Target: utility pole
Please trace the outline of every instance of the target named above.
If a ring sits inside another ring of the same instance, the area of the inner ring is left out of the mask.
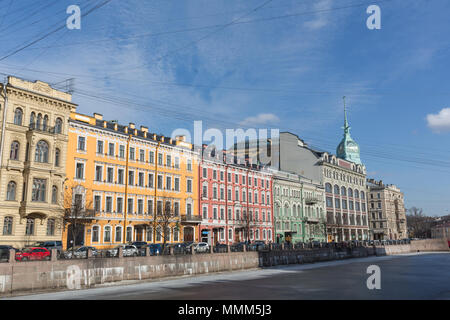
[[[155,160],[154,158],[155,164],[155,175],[154,194],[154,207],[153,226],[154,224],[153,233],[153,243],[155,243],[156,233],[157,221],[156,223],[157,209],[157,187],[158,167],[158,152],[161,142],[159,141],[156,147],[155,154]]]
[[[125,183],[125,191],[124,212],[124,230],[123,235],[124,235],[123,239],[123,243],[126,244],[126,239],[127,231],[126,233],[127,228],[127,224],[128,204],[128,197],[127,199],[128,193],[128,185],[129,165],[129,152],[130,142],[132,137],[131,133],[128,137],[127,143],[126,160],[126,164]]]

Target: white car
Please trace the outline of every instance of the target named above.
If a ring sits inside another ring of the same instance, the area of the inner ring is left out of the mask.
[[[137,256],[139,255],[139,251],[136,246],[132,245],[120,245],[116,247],[107,251],[107,255],[109,256],[113,256],[114,257],[118,255],[119,247],[122,247],[123,249],[123,256],[126,257],[133,256]]]
[[[199,242],[201,243],[197,243],[194,248],[196,252],[202,253],[203,252],[209,252],[210,248],[208,243],[204,242]]]

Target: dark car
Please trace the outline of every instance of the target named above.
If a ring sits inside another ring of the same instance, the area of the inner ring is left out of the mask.
[[[62,241],[44,241],[41,246],[39,246],[47,249],[51,252],[52,249],[56,249],[59,256],[61,254],[62,250]]]
[[[137,242],[132,242],[128,244],[136,246],[139,249],[144,247],[147,246],[147,242],[141,241],[135,241]]]
[[[16,251],[16,252],[19,251],[18,249],[8,245],[0,245],[0,262],[3,261],[8,261],[9,259],[9,251],[12,249]]]
[[[149,249],[150,253],[150,255],[157,255],[161,254],[162,250],[162,248],[161,244],[148,244]]]
[[[64,251],[64,257],[65,259],[78,258],[86,258],[88,249],[91,249],[92,252],[92,256],[95,257],[99,256],[100,252],[95,247],[89,246],[82,246],[73,248],[69,248],[65,253]]]

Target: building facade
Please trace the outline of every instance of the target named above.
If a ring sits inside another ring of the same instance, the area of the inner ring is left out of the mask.
[[[0,169],[0,205],[2,209],[0,213],[0,244],[6,244],[21,248],[39,241],[55,240],[61,240],[63,225],[63,188],[66,175],[66,157],[68,149],[68,120],[71,112],[75,111],[76,105],[71,102],[71,95],[54,89],[46,83],[40,81],[32,82],[9,76],[6,84],[1,84],[0,111],[1,136]]]
[[[75,244],[92,245],[99,248],[105,248],[132,241],[144,241],[156,243],[163,243],[166,236],[166,244],[185,241],[197,241],[199,217],[194,213],[198,212],[198,154],[194,152],[191,144],[184,141],[184,137],[170,138],[150,133],[147,127],[142,126],[138,130],[133,123],[123,126],[114,121],[104,121],[102,115],[96,114],[92,117],[72,112],[70,120],[68,161],[67,166],[66,201],[70,207],[78,198],[90,214],[86,215],[84,229],[77,233]],[[63,239],[66,246],[71,246],[71,242],[74,237],[69,226]]]
[[[274,226],[277,243],[286,242],[291,243],[315,241],[326,241],[326,224],[324,206],[324,191],[320,184],[310,181],[298,175],[286,172],[274,171],[274,185],[273,189],[274,205]]]
[[[371,238],[375,240],[394,240],[407,238],[406,210],[404,204],[404,196],[400,189],[394,185],[386,185],[381,181],[377,181],[373,179],[368,179],[367,184],[369,212],[369,218]]]
[[[200,166],[199,175],[200,213],[202,220],[199,237],[202,241],[210,244],[223,243],[230,244],[238,242],[259,240],[268,243],[274,241],[272,199],[272,174],[257,166],[239,165],[229,159],[222,153],[212,156],[204,151]]]

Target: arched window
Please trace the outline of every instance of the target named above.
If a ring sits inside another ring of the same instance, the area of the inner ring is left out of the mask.
[[[339,195],[340,191],[340,189],[338,185],[335,185],[334,188],[334,194],[335,194]]]
[[[48,117],[49,116],[45,115],[43,121],[43,131],[46,131],[48,127]]]
[[[359,191],[357,190],[354,191],[355,198],[359,198]]]
[[[105,226],[104,229],[104,241],[102,242],[111,242],[111,226]]]
[[[37,119],[36,127],[39,131],[41,129],[42,119],[42,114],[39,113]]]
[[[348,190],[348,195],[349,197],[353,197],[353,191],[350,187]]]
[[[343,187],[341,187],[341,195],[346,196],[346,189],[343,185]]]
[[[37,143],[35,155],[35,161],[37,162],[44,163],[48,163],[48,154],[49,148],[48,143],[42,140]]]
[[[52,203],[55,204],[56,204],[58,199],[57,198],[58,188],[55,186],[53,186],[52,189]]]
[[[55,151],[55,166],[58,167],[60,166],[60,150],[57,148]]]
[[[30,126],[31,128],[35,128],[35,125],[36,117],[34,112],[32,112],[30,118]]]
[[[364,191],[361,191],[361,195],[360,193],[361,199],[365,200],[363,199],[365,199],[365,195]]]
[[[7,199],[5,200],[11,201],[15,201],[16,195],[16,183],[14,181],[10,181],[7,187]]]
[[[332,193],[332,187],[330,183],[326,183],[325,188],[327,193]]]
[[[120,226],[116,226],[115,231],[115,242],[122,242],[122,227]]]
[[[15,141],[13,141],[11,145],[10,155],[10,159],[13,160],[18,160],[19,158],[19,150],[20,146],[19,142]]]
[[[18,125],[22,125],[23,113],[22,109],[20,108],[16,108],[14,115],[14,124]]]
[[[62,119],[58,117],[55,122],[55,133],[62,133]]]

